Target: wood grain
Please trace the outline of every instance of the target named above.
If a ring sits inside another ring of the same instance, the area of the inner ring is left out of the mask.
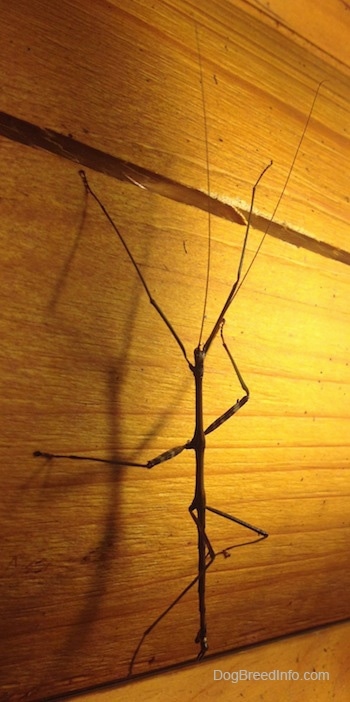
[[[349,377],[348,174],[349,83],[342,73],[226,2],[156,2],[97,2],[93,8],[78,0],[53,3],[19,0],[15,8],[2,3],[1,64],[4,78],[0,109],[5,113],[78,142],[198,191],[207,192],[205,138],[194,19],[197,23],[203,69],[212,195],[246,213],[253,183],[271,157],[275,162],[257,193],[256,212],[265,220],[272,212],[290,166],[318,82],[326,78],[276,221],[281,237],[268,238],[226,321],[226,338],[251,392],[251,401],[237,417],[209,437],[206,464],[208,503],[268,530],[270,538],[262,544],[233,550],[229,559],[218,558],[208,573],[208,634],[211,653],[222,652],[348,617],[349,561]],[[191,438],[194,412],[192,380],[167,330],[150,306],[121,247],[95,205],[86,199],[71,153],[55,154],[14,137],[1,139],[2,284],[1,289],[2,371],[2,499],[1,699],[40,699],[124,678],[132,655],[143,632],[193,578],[196,571],[196,533],[187,511],[193,492],[194,457],[185,455],[154,470],[108,469],[96,463],[34,460],[34,449],[144,461]],[[190,352],[197,344],[203,303],[208,227],[206,212],[89,169],[89,180],[122,230],[156,298]],[[152,672],[196,658],[197,604],[195,588],[154,630],[140,651],[134,673]],[[213,216],[210,289],[205,328],[208,335],[232,282],[243,236],[242,227]],[[236,400],[240,391],[219,342],[206,360],[205,415],[207,425]],[[208,520],[209,535],[217,551],[243,540],[245,533],[215,516]],[[329,256],[285,243],[283,226],[328,245]],[[262,236],[253,230],[248,251],[251,258]]]
[[[349,672],[347,654],[350,622],[331,626],[276,642],[203,661],[201,665],[193,665],[174,671],[134,681],[129,684],[98,691],[79,696],[79,702],[118,702],[126,697],[132,702],[141,699],[145,702],[161,702],[164,698],[164,689],[169,702],[177,702],[180,698],[189,701],[218,699],[223,702],[235,698],[240,698],[255,702],[265,699],[273,701],[283,699],[297,702],[301,699],[310,702],[316,698],[322,702],[336,699],[340,702],[347,702],[348,696]],[[265,672],[271,678],[262,679]],[[248,674],[257,676],[247,679]],[[260,673],[261,679],[256,678]]]
[[[344,0],[336,3],[331,0],[320,0],[316,3],[311,4],[298,0],[288,4],[281,0],[232,0],[232,4],[271,27],[300,46],[307,49],[308,53],[320,58],[330,65],[336,67],[338,71],[349,77],[349,66],[350,52],[347,38],[350,24],[348,3]]]

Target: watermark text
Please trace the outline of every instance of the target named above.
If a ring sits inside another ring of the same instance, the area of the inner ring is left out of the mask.
[[[295,681],[299,680],[310,681],[329,681],[330,675],[328,671],[305,671],[303,674],[292,670],[284,671],[275,669],[271,671],[251,671],[243,669],[240,669],[236,671],[225,671],[218,669],[214,669],[214,681],[222,680],[234,683],[237,683],[241,681],[256,681],[260,680],[281,681]]]

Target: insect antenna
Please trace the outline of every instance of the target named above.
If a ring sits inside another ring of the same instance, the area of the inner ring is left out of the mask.
[[[249,265],[242,278],[237,285],[233,293],[231,300],[237,295],[239,289],[240,289],[248,275],[261,249],[281,202],[286,190],[297,159],[308,128],[321,87],[327,81],[323,80],[318,85],[306,120],[296,149],[290,166],[282,189],[280,193],[265,231]],[[251,205],[249,214],[248,223],[250,221],[252,213],[252,207]],[[258,182],[265,171],[264,170],[257,182]],[[240,268],[243,262],[241,255],[241,259]]]
[[[198,342],[198,348],[201,346],[206,312],[209,288],[209,284],[211,257],[211,212],[210,208],[211,194],[211,187],[209,163],[209,149],[208,130],[204,83],[202,60],[197,24],[195,22],[195,30],[197,53],[201,91],[202,110],[204,131],[205,148],[206,168],[206,187],[208,198],[208,206],[207,210],[208,222],[207,256],[206,277],[202,316]]]

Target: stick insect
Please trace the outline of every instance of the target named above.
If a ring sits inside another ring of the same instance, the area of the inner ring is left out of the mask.
[[[96,461],[112,465],[133,466],[150,469],[177,456],[184,451],[193,449],[195,456],[195,472],[194,495],[188,510],[197,530],[198,558],[197,575],[163,613],[144,632],[132,657],[128,668],[131,676],[136,658],[145,639],[157,625],[194,585],[198,583],[199,628],[194,642],[199,646],[197,659],[201,660],[208,650],[206,607],[206,573],[218,554],[214,550],[206,531],[206,513],[210,512],[246,528],[255,535],[254,540],[246,543],[253,543],[266,539],[268,535],[266,531],[239,518],[208,505],[206,499],[204,472],[204,460],[207,436],[235,415],[249,400],[249,389],[229,349],[224,336],[225,316],[257,257],[268,231],[268,226],[244,275],[242,271],[245,258],[256,191],[259,183],[272,164],[272,160],[262,171],[252,189],[251,199],[244,238],[235,279],[219,314],[206,340],[202,341],[208,289],[209,261],[208,265],[202,318],[198,343],[193,352],[193,362],[189,359],[184,345],[180,337],[158,303],[153,297],[141,270],[118,227],[99,197],[91,187],[84,170],[78,171],[87,193],[93,198],[110,224],[126,253],[152,306],[163,321],[177,345],[194,379],[195,393],[195,428],[191,440],[164,452],[145,463],[111,460],[72,454],[57,454],[38,450],[34,452],[34,456],[49,459],[67,459]],[[205,359],[213,343],[219,336],[242,390],[242,396],[222,414],[205,428],[203,420],[203,382]],[[320,87],[320,83],[314,96],[313,102],[283,188],[268,224],[272,222],[286,188],[309,123]],[[208,194],[210,194],[208,144],[201,61],[199,56],[200,73],[205,127],[207,158],[207,176]],[[134,184],[140,185],[133,177],[126,175]],[[208,247],[210,251],[210,226]],[[219,553],[227,555],[225,550]]]

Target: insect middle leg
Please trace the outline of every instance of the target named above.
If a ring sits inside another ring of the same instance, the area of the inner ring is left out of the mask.
[[[220,328],[220,333],[223,346],[230,360],[241,386],[245,393],[243,397],[237,400],[235,404],[233,405],[205,429],[205,435],[209,434],[233,416],[249,399],[249,390],[227,345],[224,338],[223,329],[225,323],[225,319],[223,319]],[[250,524],[247,522],[220,510],[206,505],[206,510],[216,514],[236,523],[258,534],[262,539],[267,538],[268,534],[263,530]]]

